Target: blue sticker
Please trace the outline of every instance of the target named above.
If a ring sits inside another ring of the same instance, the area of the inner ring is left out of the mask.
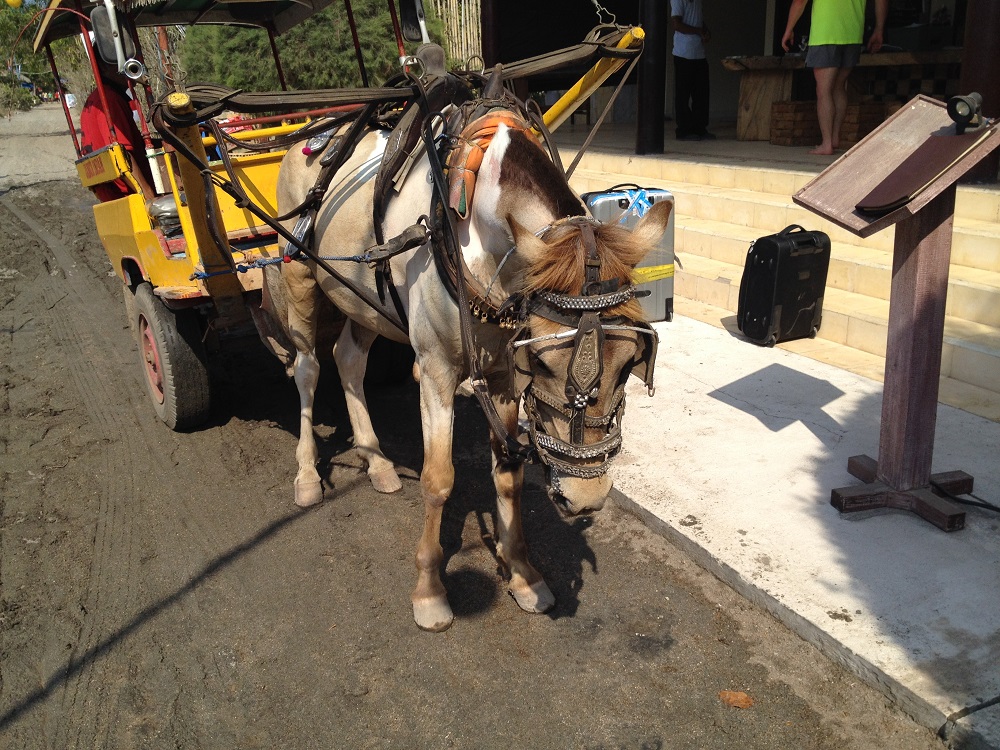
[[[637,217],[642,218],[653,204],[649,199],[645,189],[639,189],[626,191],[629,199],[629,205],[618,222],[623,224],[627,222],[628,218],[634,213]]]

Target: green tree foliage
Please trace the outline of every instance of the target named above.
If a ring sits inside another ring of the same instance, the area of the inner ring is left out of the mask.
[[[351,32],[344,6],[339,0],[334,0],[329,7],[279,37],[276,42],[288,86],[292,89],[341,88],[362,86]],[[202,26],[188,29],[181,53],[188,81],[209,81],[247,90],[275,90],[279,87],[266,32],[257,29]],[[379,85],[399,71],[398,52],[386,0],[354,0],[352,4],[359,40],[370,85]],[[432,38],[441,39],[442,25],[431,17],[429,25]],[[417,45],[406,45],[409,52]]]
[[[23,63],[27,60],[32,60],[34,56],[31,49],[33,35],[31,28],[21,33],[30,20],[35,10],[28,6],[13,8],[4,3],[0,7],[0,55],[2,55],[2,71],[6,72],[10,62]]]
[[[22,80],[18,75],[23,75],[33,83],[39,83],[39,73],[48,69],[48,64],[43,56],[33,54],[31,47],[33,30],[29,29],[22,32],[29,23],[34,11],[26,5],[16,9],[4,3],[0,5],[0,114],[5,114],[10,111],[30,109],[36,100],[29,90],[22,88]]]
[[[16,98],[18,106],[23,108],[27,100],[24,95],[16,92],[10,93],[11,89],[18,88],[13,79],[13,66],[20,66],[21,73],[42,90],[52,92],[55,88],[48,60],[44,52],[34,53],[32,49],[34,36],[38,26],[37,12],[47,4],[42,0],[27,0],[21,8],[11,8],[5,3],[0,3],[0,78],[6,85],[8,96],[3,102]],[[79,94],[86,88],[93,85],[90,67],[78,37],[71,37],[55,41],[51,47],[66,89]]]

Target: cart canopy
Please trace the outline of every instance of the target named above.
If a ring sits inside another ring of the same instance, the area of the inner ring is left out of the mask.
[[[270,28],[277,34],[281,34],[329,5],[331,0],[115,0],[115,9],[131,18],[137,26],[157,26],[207,24],[222,24]],[[35,52],[54,40],[80,33],[75,0],[51,0],[34,39]],[[91,10],[100,3],[86,0],[82,4],[82,11],[89,16]]]

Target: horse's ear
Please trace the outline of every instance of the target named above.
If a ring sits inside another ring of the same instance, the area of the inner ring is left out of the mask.
[[[483,99],[499,99],[503,91],[502,64],[495,65],[489,78],[483,90]]]
[[[543,257],[548,246],[532,232],[521,225],[510,214],[506,218],[507,222],[510,227],[512,236],[519,255],[527,261],[533,262]]]
[[[651,247],[657,245],[667,228],[673,205],[669,200],[653,204],[636,226],[632,233],[633,237],[642,245]]]

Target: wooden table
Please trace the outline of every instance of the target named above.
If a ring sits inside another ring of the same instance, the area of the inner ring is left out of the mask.
[[[797,53],[781,56],[742,56],[722,58],[722,67],[741,74],[737,121],[737,140],[769,140],[771,125],[771,105],[778,101],[787,101],[792,97],[793,71],[805,69],[804,54]],[[961,62],[962,50],[957,48],[920,52],[882,52],[875,54],[863,53],[858,67],[905,66]]]

